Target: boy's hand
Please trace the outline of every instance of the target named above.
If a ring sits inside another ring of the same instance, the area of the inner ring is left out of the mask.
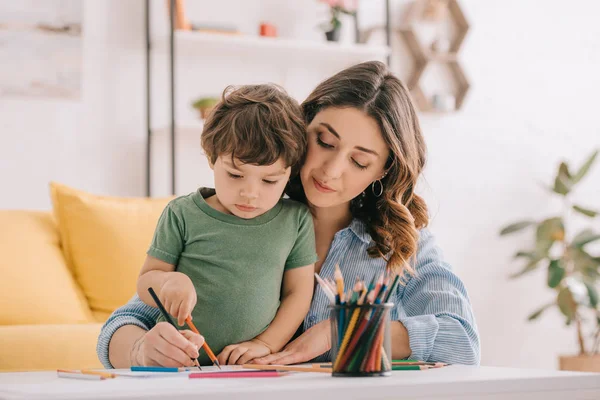
[[[183,326],[187,317],[191,315],[192,311],[196,304],[197,300],[197,295],[193,284],[189,277],[184,274],[177,272],[171,272],[160,289],[159,298],[168,313],[176,318],[179,326]]]
[[[254,364],[291,364],[307,362],[331,349],[331,324],[329,319],[325,319],[312,327],[286,346],[282,351],[254,360]]]
[[[204,338],[194,332],[187,330],[178,331],[173,326],[166,322],[160,322],[147,332],[134,344],[130,355],[131,365],[142,366],[187,367],[193,366],[192,358],[196,359],[199,355],[198,349],[204,344]]]
[[[227,365],[227,364],[232,365],[236,364],[240,365],[245,364],[258,357],[264,357],[272,353],[270,349],[264,342],[254,338],[253,340],[227,346],[223,350],[217,357],[220,364]]]

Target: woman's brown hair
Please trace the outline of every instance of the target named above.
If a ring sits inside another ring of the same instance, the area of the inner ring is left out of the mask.
[[[426,161],[426,148],[414,106],[406,86],[380,62],[373,61],[359,64],[342,71],[319,84],[302,104],[305,122],[309,125],[317,113],[327,108],[340,108],[353,107],[363,111],[377,122],[390,151],[390,155],[385,165],[386,175],[381,180],[384,192],[378,198],[369,187],[360,195],[351,201],[351,211],[354,217],[364,222],[375,244],[368,249],[368,254],[373,258],[384,257],[387,261],[387,267],[398,272],[414,273],[409,261],[416,253],[419,234],[419,230],[428,224],[428,213],[426,204],[422,198],[413,192]],[[299,177],[290,182],[287,193],[290,197],[297,200],[306,201]]]

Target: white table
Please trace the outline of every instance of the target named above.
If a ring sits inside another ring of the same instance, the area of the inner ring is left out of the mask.
[[[297,373],[282,377],[270,378],[206,379],[190,379],[186,376],[178,376],[147,379],[122,377],[100,381],[88,381],[57,378],[56,372],[0,373],[0,399],[157,399],[162,398],[170,400],[183,399],[187,400],[200,398],[208,400],[232,399],[293,400],[390,398],[419,399],[563,399],[572,400],[579,399],[600,400],[600,374],[488,367],[451,366],[445,368],[422,371],[395,371],[391,377],[365,378],[335,378],[323,373]]]

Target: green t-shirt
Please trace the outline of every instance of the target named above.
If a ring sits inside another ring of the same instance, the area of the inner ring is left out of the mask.
[[[194,323],[217,356],[226,345],[249,340],[263,332],[272,321],[279,307],[283,275],[286,270],[311,264],[317,261],[312,218],[306,205],[283,198],[269,211],[253,219],[244,219],[218,211],[207,204],[204,198],[215,194],[213,189],[201,189],[196,192],[173,200],[167,205],[160,218],[149,250],[146,254],[176,266],[176,270],[189,276],[195,287],[197,295],[197,304],[192,314]],[[202,365],[212,363],[202,350],[199,360]]]

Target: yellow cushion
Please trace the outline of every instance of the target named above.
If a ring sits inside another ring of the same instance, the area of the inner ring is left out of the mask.
[[[0,371],[19,371],[69,369],[96,368],[103,368],[96,354],[96,343],[102,324],[98,323],[89,323],[86,324],[26,325],[0,326]]]
[[[59,237],[56,225],[49,212],[4,210],[0,214],[0,254],[2,258],[2,276],[0,280],[0,325],[23,324],[70,323],[88,322],[94,320],[81,292],[67,267],[59,246]]]
[[[123,198],[93,195],[56,183],[51,183],[51,192],[54,210],[57,218],[65,257],[85,295],[92,310],[109,313],[129,300],[135,292],[137,278],[153,235],[159,216],[170,199]]]

